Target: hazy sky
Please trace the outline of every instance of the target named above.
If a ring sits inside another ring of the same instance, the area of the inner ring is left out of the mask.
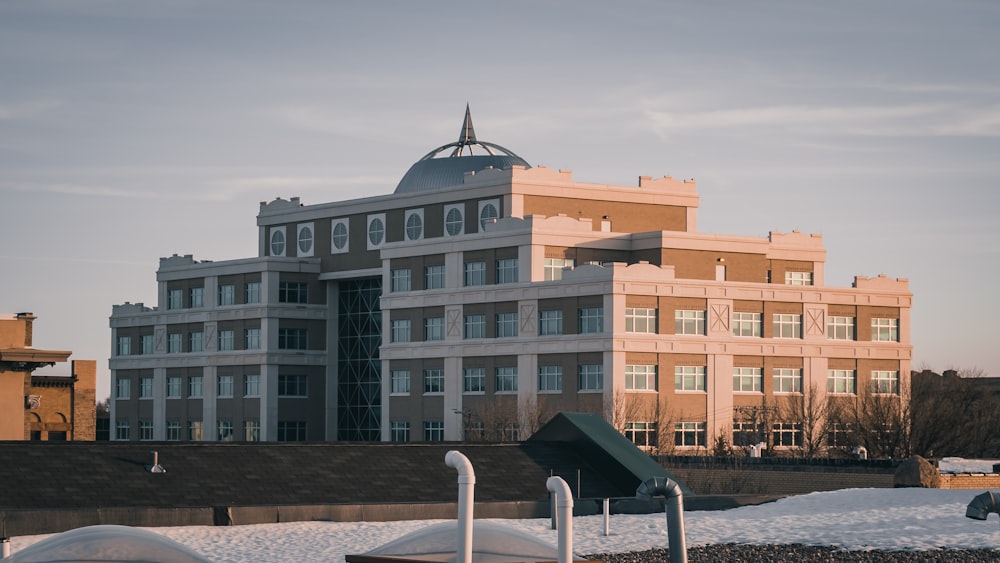
[[[0,312],[35,312],[35,347],[73,350],[72,359],[98,359],[100,396],[107,395],[111,305],[134,301],[155,305],[157,259],[177,253],[216,261],[256,256],[258,202],[297,195],[308,205],[392,191],[409,166],[432,148],[456,140],[468,101],[479,139],[507,146],[532,164],[573,170],[577,181],[635,185],[638,175],[696,178],[700,194],[699,231],[754,236],[795,229],[823,235],[828,254],[827,285],[850,286],[854,275],[906,277],[915,296],[912,319],[914,368],[979,368],[1000,377],[998,261],[1000,233],[1000,2],[967,0],[648,2],[569,1],[441,2],[7,0],[0,10]]]

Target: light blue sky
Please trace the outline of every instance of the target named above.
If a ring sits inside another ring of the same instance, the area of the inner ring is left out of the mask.
[[[854,275],[907,277],[915,294],[912,322],[915,368],[977,367],[1000,376],[998,265],[1000,184],[1000,2],[965,0],[650,2],[510,1],[499,3],[424,2],[13,0],[0,4],[0,312],[34,311],[36,347],[74,350],[73,359],[98,358],[103,396],[107,394],[111,304],[155,301],[157,259],[177,253],[216,261],[257,255],[255,217],[260,201],[299,196],[309,204],[391,192],[410,164],[434,147],[456,140],[466,102],[471,104],[478,138],[507,146],[533,164],[572,169],[578,181],[633,185],[639,175],[696,178],[702,199],[699,231],[764,237],[771,230],[822,233],[828,251],[827,284],[848,287]]]

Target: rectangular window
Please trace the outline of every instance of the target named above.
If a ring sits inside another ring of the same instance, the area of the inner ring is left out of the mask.
[[[261,302],[261,286],[260,282],[249,282],[245,284],[245,303],[249,304]]]
[[[307,440],[307,423],[303,421],[278,421],[278,433],[277,440],[284,442],[299,442]]]
[[[871,376],[872,392],[879,394],[886,394],[899,395],[899,371],[872,371]]]
[[[204,333],[200,331],[196,331],[189,333],[189,352],[199,352],[203,351],[204,345]]]
[[[872,325],[872,341],[885,342],[898,342],[898,319],[890,318],[874,318],[871,323]]]
[[[390,287],[392,292],[401,292],[410,291],[412,287],[411,278],[411,269],[395,269],[390,271]]]
[[[539,313],[539,336],[554,335],[559,335],[563,334],[563,310],[544,310]]]
[[[675,334],[692,335],[705,335],[705,311],[697,310],[675,310]]]
[[[219,306],[229,306],[235,304],[235,286],[231,284],[226,284],[224,285],[219,285],[218,290],[218,302]]]
[[[626,308],[626,321],[625,328],[626,332],[639,333],[646,333],[653,334],[657,333],[657,309],[653,308]]]
[[[177,441],[181,440],[181,425],[180,421],[176,420],[166,420],[166,439],[169,441]]]
[[[260,441],[261,437],[260,432],[260,421],[255,419],[245,420],[243,424],[243,440],[249,442],[255,442]]]
[[[464,440],[469,441],[485,441],[485,424],[481,421],[475,420],[477,421],[468,420],[464,427]]]
[[[154,335],[141,335],[141,353],[145,355],[154,354]]]
[[[706,391],[706,374],[704,366],[675,366],[675,390],[688,391]]]
[[[391,421],[390,426],[391,433],[390,440],[396,442],[410,442],[410,423],[407,421]]]
[[[544,258],[544,280],[548,281],[553,280],[561,280],[563,276],[563,268],[573,268],[575,264],[574,259],[548,258]]]
[[[657,426],[657,422],[625,422],[624,436],[631,441],[638,447],[645,450],[653,449],[658,446]]]
[[[192,376],[188,378],[188,398],[201,398],[203,395],[203,376]]]
[[[829,424],[827,428],[827,446],[832,447],[848,447],[858,444],[853,435],[853,428],[851,424],[834,422]]]
[[[230,330],[219,331],[218,344],[218,349],[221,351],[230,351],[234,350],[235,341],[234,331]]]
[[[308,285],[303,282],[279,282],[278,300],[282,303],[298,303],[303,304],[308,303]]]
[[[774,393],[801,393],[802,389],[802,370],[797,368],[773,368],[773,381]]]
[[[424,339],[427,341],[435,341],[444,340],[445,336],[445,325],[443,317],[424,318]]]
[[[496,393],[516,393],[518,390],[517,367],[499,367],[495,369],[495,379]]]
[[[773,338],[801,338],[801,315],[795,314],[773,314]]]
[[[234,441],[233,428],[232,420],[223,419],[219,419],[217,422],[217,441]]]
[[[578,391],[603,391],[603,365],[599,364],[586,364],[578,366]]]
[[[740,446],[744,447],[757,444],[763,441],[765,437],[761,430],[761,424],[752,422],[733,420],[733,433],[732,442],[734,446]]]
[[[403,343],[411,341],[411,320],[407,319],[391,320],[391,342]]]
[[[463,393],[485,393],[485,368],[477,367],[475,368],[465,368],[463,371]]]
[[[424,270],[425,282],[425,289],[441,289],[445,287],[445,269],[443,265],[433,265],[431,266],[425,266]]]
[[[183,302],[183,291],[180,289],[173,289],[168,291],[168,303],[167,308],[170,310],[181,309],[184,307]]]
[[[506,313],[500,313],[496,314],[496,335],[498,338],[503,337],[514,337],[518,336],[518,314],[515,312],[510,312]]]
[[[278,349],[304,350],[308,349],[308,331],[305,329],[278,329]]]
[[[117,344],[117,355],[122,356],[126,356],[131,355],[131,338],[127,336],[119,336]]]
[[[278,380],[278,397],[294,397],[303,398],[308,397],[308,378],[304,375],[279,375]]]
[[[260,374],[249,374],[244,376],[243,386],[244,396],[247,397],[259,397],[260,379]]]
[[[190,308],[199,308],[204,307],[204,288],[200,287],[190,288]]]
[[[558,392],[562,390],[562,366],[552,365],[539,366],[539,379],[538,386],[539,392]]]
[[[746,367],[733,367],[733,392],[747,392],[758,393],[762,392],[762,368]]]
[[[831,340],[855,340],[854,318],[842,316],[829,316],[827,324],[827,337]]]
[[[116,391],[115,395],[116,399],[130,399],[130,387],[131,379],[119,378],[116,381]]]
[[[706,422],[679,422],[675,424],[675,446],[688,447],[705,447],[707,443],[706,440]]]
[[[801,285],[799,286],[813,285],[813,276],[812,272],[785,272],[785,284],[788,285]]]
[[[733,315],[733,332],[734,336],[751,337],[761,337],[761,313],[735,312]]]
[[[497,284],[514,283],[518,282],[518,261],[515,257],[514,258],[506,259],[497,260],[496,266],[497,270],[496,275]]]
[[[480,286],[486,284],[486,262],[468,262],[464,264],[464,286]]]
[[[785,423],[774,423],[772,426],[772,436],[774,446],[789,447],[802,447],[802,423]]]
[[[189,421],[188,428],[188,441],[199,441],[203,440],[203,428],[202,421],[198,420]]]
[[[116,423],[115,440],[129,440],[130,436],[130,422],[126,419],[117,419]]]
[[[234,389],[234,379],[232,375],[220,375],[217,379],[217,397],[224,398],[229,398],[233,397]]]
[[[153,440],[153,422],[150,420],[139,420],[139,439],[143,441],[149,441]]]
[[[423,392],[426,394],[439,394],[444,392],[444,372],[440,369],[425,369],[423,372]]]
[[[852,370],[828,370],[827,389],[828,393],[841,394],[852,394],[856,393],[856,373]]]
[[[260,328],[250,328],[244,330],[244,349],[249,350],[261,349]]]
[[[579,333],[584,334],[603,333],[603,307],[579,308]]]
[[[177,376],[169,376],[166,381],[166,398],[181,398],[182,390],[182,378]]]
[[[182,353],[182,333],[169,333],[167,343],[167,353]]]
[[[625,365],[625,389],[633,391],[656,391],[657,370],[657,366],[653,365]]]
[[[424,429],[424,440],[428,442],[440,441],[444,441],[444,423],[441,421],[424,421],[423,425]]]
[[[139,381],[139,399],[149,399],[153,398],[153,377],[141,377]]]
[[[485,315],[466,315],[464,318],[464,338],[471,339],[485,338]]]
[[[391,394],[398,395],[406,395],[410,393],[411,385],[411,375],[409,370],[393,370],[391,373]]]

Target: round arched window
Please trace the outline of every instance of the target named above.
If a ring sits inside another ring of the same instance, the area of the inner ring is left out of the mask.
[[[278,256],[284,255],[285,245],[285,238],[283,230],[273,230],[271,236],[271,255]]]
[[[406,226],[406,235],[408,240],[417,240],[421,238],[422,232],[422,221],[421,216],[417,213],[412,213],[407,217]]]
[[[305,254],[311,251],[313,243],[313,235],[310,227],[303,227],[299,230],[298,237],[298,247],[300,252]]]
[[[337,250],[343,250],[347,244],[348,240],[348,232],[346,224],[341,221],[334,226],[332,234],[332,243]]]
[[[369,242],[374,246],[379,246],[383,241],[385,233],[385,225],[381,218],[375,218],[370,221],[368,232]]]
[[[451,236],[455,236],[461,234],[463,229],[463,223],[464,223],[461,210],[458,208],[450,208],[446,216],[446,222],[445,224],[447,233]]]
[[[480,213],[481,229],[484,229],[485,224],[489,223],[498,218],[498,212],[496,206],[491,203],[483,206]]]

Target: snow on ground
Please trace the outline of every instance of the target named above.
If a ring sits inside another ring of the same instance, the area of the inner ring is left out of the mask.
[[[723,511],[686,512],[684,516],[688,546],[722,543],[831,545],[850,550],[886,549],[893,550],[918,550],[988,548],[1000,548],[1000,525],[992,514],[986,522],[965,518],[966,505],[983,490],[902,489],[849,489],[788,497],[772,503]],[[308,522],[222,527],[211,526],[147,528],[179,542],[220,563],[257,561],[342,562],[344,554],[365,552],[422,527],[441,520],[390,522]],[[574,518],[574,551],[579,554],[641,550],[667,545],[666,517],[662,514],[611,516],[611,535],[604,537],[602,515]],[[531,532],[555,545],[557,536],[548,519],[502,520],[512,527]],[[14,553],[48,536],[13,537],[12,548]]]
[[[944,457],[939,462],[939,471],[942,473],[992,473],[994,465],[1000,463],[1000,460],[989,460],[967,459],[955,457]]]

